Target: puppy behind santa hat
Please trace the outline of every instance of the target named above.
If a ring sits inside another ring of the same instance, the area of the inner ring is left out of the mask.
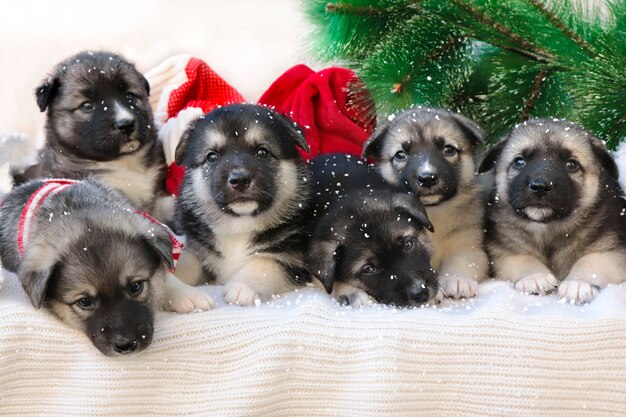
[[[310,153],[301,153],[307,159],[321,153],[339,152],[360,155],[363,144],[375,127],[375,115],[370,111],[361,111],[373,107],[371,99],[364,89],[358,101],[350,98],[348,88],[351,84],[361,82],[352,71],[335,67],[316,72],[304,65],[297,65],[280,76],[259,99],[259,104],[266,105],[287,116],[304,128],[307,141],[311,149]],[[175,150],[184,131],[193,120],[217,107],[246,101],[243,96],[201,60],[184,54],[170,58],[145,74],[151,86],[151,99],[159,138],[163,143],[168,172],[165,186],[169,194],[177,195],[184,175],[184,167],[177,166],[174,160]]]

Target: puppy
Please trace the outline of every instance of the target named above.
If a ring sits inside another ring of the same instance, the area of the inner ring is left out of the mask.
[[[623,192],[617,183],[618,171],[615,163],[601,141],[575,124],[558,119],[541,119],[525,122],[517,127],[487,154],[480,167],[480,173],[495,168],[495,192],[488,207],[487,246],[497,277],[514,282],[515,288],[524,293],[545,294],[558,286],[559,297],[578,304],[591,301],[599,290],[608,284],[622,282],[626,277],[626,203]]]
[[[174,266],[173,251],[178,242],[164,226],[132,208],[121,196],[94,180],[88,179],[82,182],[67,180],[34,180],[16,188],[6,196],[0,210],[0,257],[3,267],[16,274],[35,308],[43,306],[67,324],[86,334],[100,351],[108,356],[137,352],[147,347],[152,339],[155,310],[160,306],[172,311],[185,312],[193,308],[207,309],[212,307],[212,301],[196,289],[183,284],[166,271]]]
[[[455,113],[439,109],[423,108],[413,108],[394,117],[390,123],[378,130],[364,145],[363,156],[375,159],[377,172],[388,182],[415,194],[424,205],[428,216],[436,231],[431,236],[434,252],[430,262],[439,275],[439,285],[444,295],[455,298],[476,296],[477,284],[488,274],[488,259],[483,247],[484,233],[484,215],[482,190],[476,179],[475,162],[477,149],[483,144],[483,131],[471,121]]]
[[[306,232],[303,227],[308,210],[310,191],[306,168],[296,148],[309,149],[304,137],[294,124],[270,109],[258,105],[244,104],[219,108],[192,123],[181,139],[176,151],[176,162],[187,167],[177,206],[177,228],[186,235],[188,248],[198,258],[206,279],[225,285],[224,295],[227,302],[240,305],[253,305],[273,295],[286,292],[310,280],[303,257],[306,246]],[[199,282],[197,274],[186,282]]]
[[[164,219],[168,217],[167,203],[173,205],[173,201],[159,200],[163,207],[154,207],[157,203],[156,196],[164,196],[165,163],[162,149],[157,142],[152,113],[148,99],[150,87],[143,75],[121,56],[106,52],[82,52],[59,63],[52,71],[49,76],[35,91],[38,106],[42,112],[46,111],[46,143],[40,155],[39,163],[29,168],[21,174],[14,174],[14,183],[18,185],[33,178],[65,178],[80,179],[93,175],[107,185],[120,191],[138,208]]]
[[[418,199],[389,185],[363,161],[347,155],[323,155],[312,160],[309,164],[313,185],[315,227],[311,238],[307,261],[310,271],[340,303],[358,306],[374,301],[402,306],[418,305],[430,300],[437,294],[438,286],[436,274],[430,265],[432,245],[425,229],[432,231],[433,227]]]

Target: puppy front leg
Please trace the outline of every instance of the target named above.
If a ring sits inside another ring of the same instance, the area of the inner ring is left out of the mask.
[[[440,291],[447,297],[456,299],[476,296],[477,290],[477,284],[487,276],[488,268],[488,258],[482,247],[482,230],[467,230],[451,235],[439,248],[442,257],[438,271]]]
[[[257,258],[250,261],[232,275],[225,284],[224,289],[224,296],[226,301],[231,304],[243,306],[260,305],[261,301],[269,299],[272,295],[281,294],[293,290],[295,287],[287,277],[285,272],[282,266],[273,260],[264,258]]]
[[[188,313],[198,311],[204,311],[209,310],[215,307],[215,302],[211,297],[197,288],[186,284],[179,280],[176,276],[168,271],[165,276],[164,288],[165,288],[162,300],[162,308],[167,311],[181,313]]]
[[[183,282],[189,285],[197,286],[206,282],[206,275],[199,259],[190,251],[184,248],[176,265],[176,269],[174,275],[180,279]]]
[[[486,276],[488,267],[488,260],[485,252],[480,249],[469,248],[465,250],[461,250],[451,254],[443,259],[438,272],[440,289],[446,297],[450,297],[455,299],[462,298],[470,298],[476,296],[478,283]]]
[[[495,259],[494,265],[497,278],[513,282],[515,289],[522,293],[529,294],[546,294],[552,291],[557,287],[558,283],[557,279],[547,267],[537,258],[529,254],[520,254],[518,255],[504,255]]]
[[[622,282],[626,278],[625,255],[617,252],[606,252],[604,253],[594,253],[583,256],[574,264],[571,270],[564,280],[559,286],[558,291],[559,297],[565,301],[580,304],[588,303],[594,299],[598,292],[609,284]]]
[[[345,306],[349,305],[353,307],[369,306],[375,304],[377,301],[364,291],[361,289],[348,283],[340,282],[335,282],[331,296],[340,304]]]

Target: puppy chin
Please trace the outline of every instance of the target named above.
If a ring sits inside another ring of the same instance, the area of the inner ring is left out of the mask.
[[[257,210],[259,205],[256,201],[237,201],[229,204],[228,206],[231,211],[238,215],[243,216],[248,216],[253,214]]]
[[[120,149],[120,153],[121,155],[133,153],[139,149],[141,145],[141,142],[137,140],[133,140],[126,142]]]
[[[433,194],[431,195],[424,195],[419,197],[421,203],[427,206],[436,205],[443,201],[443,195],[439,194]]]
[[[546,207],[532,206],[528,206],[522,210],[528,219],[538,222],[544,222],[554,213],[553,209]]]

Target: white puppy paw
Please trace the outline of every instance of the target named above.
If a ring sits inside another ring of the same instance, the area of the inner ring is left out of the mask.
[[[181,313],[189,313],[209,310],[215,308],[215,303],[214,299],[197,288],[183,283],[175,277],[166,280],[166,288],[163,299],[162,308],[166,311]]]
[[[599,292],[599,287],[582,280],[565,280],[559,285],[558,292],[560,299],[565,302],[574,303],[578,305],[592,301]]]
[[[244,283],[236,281],[229,281],[224,287],[223,291],[226,302],[233,305],[245,306],[260,305],[261,303],[261,299],[260,294],[256,292],[253,288]]]
[[[476,297],[477,292],[477,287],[478,285],[476,281],[470,278],[450,276],[444,276],[439,278],[439,287],[444,296],[455,299]]]
[[[558,286],[558,282],[552,273],[539,272],[530,275],[515,282],[514,288],[520,292],[526,294],[538,294],[543,295],[553,291]]]
[[[351,306],[356,308],[366,306],[370,306],[376,303],[376,300],[364,291],[355,287],[353,291],[352,291],[334,295],[336,299],[339,304],[345,306]]]

